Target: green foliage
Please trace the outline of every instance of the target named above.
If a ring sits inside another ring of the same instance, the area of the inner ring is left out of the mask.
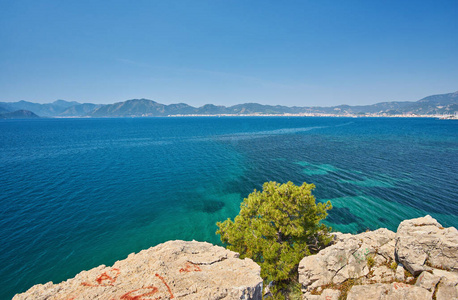
[[[331,203],[316,203],[312,191],[315,185],[305,183],[301,186],[297,186],[290,182],[281,185],[275,182],[268,182],[263,185],[263,192],[255,191],[242,201],[239,215],[235,217],[234,221],[227,219],[226,221],[217,223],[218,229],[216,233],[220,235],[222,242],[231,250],[240,253],[241,258],[249,257],[261,265],[261,277],[267,282],[274,281],[278,283],[292,279],[296,276],[298,264],[303,257],[316,252],[330,241],[329,228],[319,222],[327,217],[327,210],[332,208]]]
[[[298,279],[293,279],[289,281],[285,281],[277,282],[277,284],[272,286],[270,290],[272,294],[272,297],[268,297],[265,299],[280,300],[302,300],[302,285],[296,280]]]
[[[395,271],[396,271],[398,264],[394,261],[393,261],[390,266],[391,269]]]
[[[371,268],[374,267],[376,262],[375,261],[375,260],[373,255],[368,255],[366,259],[367,259],[367,265],[369,269],[373,269]]]

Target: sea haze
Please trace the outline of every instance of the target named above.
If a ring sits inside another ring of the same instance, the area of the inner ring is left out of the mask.
[[[401,220],[430,214],[445,226],[458,226],[457,184],[458,180],[458,120],[382,118],[192,117],[175,118],[67,119],[0,120],[0,236],[2,243],[0,254],[0,299],[8,299],[38,283],[59,282],[101,264],[110,265],[132,253],[172,239],[197,240],[220,244],[215,223],[235,216],[244,197],[267,181],[301,183],[305,181],[317,185],[314,194],[319,201],[331,200],[333,207],[326,222],[336,230],[353,233],[384,227],[395,230]]]

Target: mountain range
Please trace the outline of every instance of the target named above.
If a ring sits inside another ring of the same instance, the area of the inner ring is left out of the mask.
[[[303,114],[318,115],[322,114],[343,115],[378,115],[383,116],[409,114],[414,115],[433,115],[444,114],[451,115],[458,112],[458,92],[435,95],[426,97],[414,102],[409,101],[399,102],[383,102],[371,105],[357,106],[342,105],[329,107],[291,107],[278,105],[274,106],[255,103],[246,103],[227,107],[208,104],[197,108],[184,103],[166,105],[147,99],[133,99],[111,104],[105,104],[81,103],[73,101],[58,100],[51,103],[42,104],[25,101],[13,102],[0,102],[0,118],[10,118],[16,114],[24,118],[37,116],[44,117],[145,117],[187,115],[241,115],[256,114],[260,115]],[[23,111],[28,111],[34,114],[28,114]]]
[[[32,112],[27,110],[15,110],[17,111],[0,113],[0,119],[29,119],[40,118],[39,116]]]

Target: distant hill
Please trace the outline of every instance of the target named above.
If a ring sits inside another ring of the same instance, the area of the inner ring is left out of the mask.
[[[26,110],[16,110],[18,111],[4,113],[0,114],[0,119],[33,119],[40,118],[39,116],[30,111]]]
[[[88,103],[84,103],[82,104],[77,104],[69,107],[59,114],[59,116],[66,117],[72,117],[85,116],[98,108],[102,106],[103,105],[97,104]]]
[[[74,101],[70,102],[63,100],[57,100],[52,103],[42,104],[25,101],[23,100],[17,102],[0,102],[0,108],[8,110],[8,111],[25,110],[31,111],[40,116],[47,117],[59,116],[63,112],[68,108],[75,105],[78,105],[79,103]]]
[[[11,111],[1,106],[0,107],[0,114],[11,112]]]
[[[230,107],[207,104],[201,107],[197,108],[182,103],[180,104],[164,105],[148,99],[135,99],[103,106],[87,115],[94,117],[128,117],[151,116],[186,115],[216,115],[227,114],[231,115],[250,114],[283,114],[287,113],[292,114],[309,113],[324,114],[347,115],[362,115],[371,114],[384,115],[407,114],[427,115],[438,114],[452,114],[458,110],[458,92],[454,93],[430,96],[415,102],[383,102],[371,105],[361,106],[356,106],[342,105],[330,107],[295,107],[263,105],[256,103],[248,103],[231,106]]]
[[[273,114],[279,114],[288,113],[303,112],[304,108],[293,107],[289,107],[277,105],[278,106],[263,105],[256,103],[247,103],[245,104],[241,104],[232,106],[228,108],[229,113],[236,114],[252,114],[256,113]]]
[[[290,107],[278,105],[274,106],[255,103],[240,104],[228,107],[209,104],[197,108],[184,103],[165,105],[149,99],[133,99],[117,103],[104,105],[88,103],[69,102],[64,100],[59,100],[46,104],[41,104],[24,101],[14,102],[0,102],[0,113],[6,113],[18,110],[29,110],[40,116],[51,117],[148,117],[178,115],[214,115],[269,114],[305,114],[362,115],[396,115],[409,114],[424,115],[453,114],[458,111],[458,92],[445,94],[434,95],[423,98],[415,102],[381,102],[376,104],[357,106],[341,105],[329,107]]]
[[[242,104],[228,107],[224,106],[219,106],[211,104],[207,104],[199,108],[193,107],[183,103],[178,104],[164,105],[148,99],[134,99],[100,107],[87,115],[94,117],[128,117],[151,116],[187,115],[218,115],[227,114],[231,115],[250,114],[276,114],[291,113],[304,112],[306,109],[296,108],[292,108],[284,106],[272,106],[253,103]]]
[[[172,104],[167,106],[167,112],[170,114],[168,115],[187,114],[192,114],[196,113],[196,108],[195,108],[184,103],[180,103],[176,104]]]
[[[437,113],[441,114],[446,113],[451,113],[458,112],[458,92],[453,93],[428,96],[416,102],[417,106],[411,108],[415,113],[420,114],[428,114],[433,113],[431,114]]]
[[[443,106],[445,105],[456,104],[458,100],[458,92],[454,92],[456,93],[443,94],[428,96],[416,102],[420,103],[424,103],[435,104]]]
[[[130,117],[153,116],[163,116],[167,115],[165,111],[166,105],[160,104],[154,101],[146,99],[134,99],[102,106],[89,113],[88,115],[94,117]]]

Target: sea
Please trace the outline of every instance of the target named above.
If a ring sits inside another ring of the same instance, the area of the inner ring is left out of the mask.
[[[314,195],[318,201],[331,201],[333,206],[325,222],[335,230],[350,233],[357,233],[384,227],[395,231],[402,220],[430,215],[446,227],[458,227],[458,120],[442,120],[430,118],[336,118],[314,117],[166,117],[158,118],[56,119],[14,120],[0,120],[0,283],[0,299],[8,299],[38,283],[60,282],[101,264],[110,265],[132,253],[175,239],[205,241],[220,245],[216,222],[236,217],[242,200],[268,181],[316,184]]]

